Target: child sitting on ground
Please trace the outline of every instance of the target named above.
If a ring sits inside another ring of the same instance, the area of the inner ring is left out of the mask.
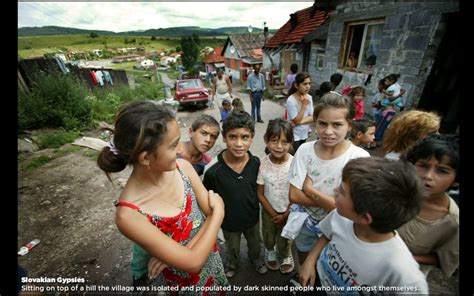
[[[311,251],[301,267],[299,277],[302,286],[314,285],[316,281],[316,262],[319,285],[335,293],[346,295],[357,294],[362,291],[375,295],[389,293],[408,293],[414,291],[418,294],[428,294],[428,287],[424,274],[419,270],[419,266],[412,256],[408,248],[395,230],[402,225],[416,216],[420,209],[424,191],[412,165],[406,162],[388,160],[378,157],[352,159],[346,164],[342,172],[342,182],[336,190],[336,210],[331,211],[319,224],[323,234]],[[400,288],[405,290],[386,290],[386,289]]]
[[[451,276],[457,268],[459,263],[459,209],[456,203],[446,192],[457,183],[459,176],[459,148],[458,141],[454,135],[432,135],[418,142],[407,154],[406,159],[415,165],[418,174],[425,186],[428,196],[423,201],[421,210],[416,217],[398,229],[400,235],[414,256],[415,260],[422,265],[422,270],[429,271],[434,266],[439,266],[447,278]]]

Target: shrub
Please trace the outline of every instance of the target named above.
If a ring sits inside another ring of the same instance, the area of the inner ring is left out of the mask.
[[[51,148],[58,148],[65,144],[72,142],[80,136],[80,132],[76,131],[71,131],[59,130],[57,131],[40,134],[37,137],[38,146],[40,149]]]
[[[77,80],[71,75],[65,75],[61,72],[52,72],[48,73],[38,73],[32,77],[32,88],[29,94],[19,92],[18,112],[18,126],[19,130],[30,129],[44,127],[63,127],[67,129],[79,129],[87,127],[91,124],[91,107],[89,102],[85,100],[86,88]]]

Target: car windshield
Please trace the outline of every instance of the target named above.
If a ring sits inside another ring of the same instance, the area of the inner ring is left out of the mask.
[[[200,81],[198,80],[189,80],[187,81],[182,81],[178,82],[178,88],[181,90],[186,90],[198,88],[202,88],[202,85]]]

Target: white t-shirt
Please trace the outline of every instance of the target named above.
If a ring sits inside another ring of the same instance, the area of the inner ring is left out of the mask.
[[[386,91],[387,93],[391,93],[392,96],[397,96],[399,95],[401,90],[401,86],[396,82],[394,83],[388,87]]]
[[[274,164],[270,159],[269,155],[267,155],[261,159],[257,180],[257,184],[264,185],[264,194],[274,210],[278,212],[285,212],[287,209],[290,202],[289,199],[289,187],[288,172],[294,156],[289,155],[289,159],[283,164]]]
[[[364,295],[374,295],[381,291],[384,295],[404,294],[423,294],[428,295],[428,287],[425,276],[419,269],[419,265],[415,260],[405,244],[395,230],[395,237],[385,241],[374,243],[360,240],[355,234],[353,221],[339,215],[337,210],[332,210],[320,224],[321,230],[330,241],[322,251],[317,263],[317,271],[322,287],[331,287],[331,293],[338,293],[346,295],[352,295],[349,291],[358,296],[358,291],[365,291]]]
[[[293,95],[290,95],[287,100],[287,106],[288,116],[289,120],[293,120],[298,114],[301,109],[301,105]],[[310,127],[309,123],[301,125],[297,125],[293,127],[293,131],[294,141],[298,141],[307,139]],[[306,107],[304,113],[303,118],[309,116],[313,115],[314,110],[312,97],[308,94],[309,103]]]
[[[301,145],[296,152],[289,172],[290,183],[297,188],[301,190],[306,176],[310,177],[313,183],[313,187],[325,194],[334,196],[334,189],[341,183],[342,175],[342,170],[348,161],[355,158],[364,157],[370,157],[370,154],[365,150],[356,146],[351,143],[348,149],[341,155],[333,159],[327,160],[320,159],[315,152],[315,146],[317,141],[311,141]],[[310,214],[311,219],[307,219],[306,226],[311,230],[313,225],[321,220],[327,215],[327,211],[322,208],[304,206],[305,210]]]

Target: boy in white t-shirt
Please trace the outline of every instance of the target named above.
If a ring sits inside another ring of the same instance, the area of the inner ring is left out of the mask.
[[[362,291],[372,294],[428,294],[428,286],[424,275],[405,244],[395,229],[416,216],[420,209],[424,191],[412,165],[406,162],[388,160],[378,157],[351,159],[343,169],[341,185],[336,190],[336,210],[331,211],[319,224],[323,234],[311,251],[300,269],[299,276],[300,283],[304,286],[316,284],[316,261],[319,285],[331,290],[331,294],[341,294],[345,295]]]

